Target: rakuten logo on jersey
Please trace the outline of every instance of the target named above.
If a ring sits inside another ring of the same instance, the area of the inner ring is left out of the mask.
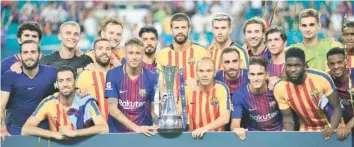
[[[265,114],[267,115],[252,115],[251,113],[250,117],[257,122],[262,122],[270,120],[278,115],[278,111],[274,111],[276,112]]]
[[[146,101],[140,102],[132,102],[127,100],[123,101],[119,99],[119,105],[124,109],[134,109],[139,108],[143,106],[144,106],[145,102]]]

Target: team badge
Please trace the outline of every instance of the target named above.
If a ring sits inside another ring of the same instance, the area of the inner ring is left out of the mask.
[[[318,101],[319,100],[319,96],[320,94],[318,90],[317,89],[313,89],[315,90],[310,91],[310,93],[312,100]]]
[[[139,89],[139,95],[143,97],[146,95],[146,90],[144,89]]]
[[[211,105],[218,105],[218,101],[217,97],[215,97],[211,98],[211,102],[210,100]]]
[[[191,58],[189,58],[188,61],[189,64],[194,64],[195,62],[195,58],[193,57]]]

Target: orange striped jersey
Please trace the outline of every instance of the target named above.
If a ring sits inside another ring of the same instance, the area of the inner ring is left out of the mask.
[[[351,55],[347,55],[347,64],[349,69],[350,69],[354,68],[354,55],[350,56]]]
[[[111,64],[114,65],[113,63],[114,63],[117,59],[120,63],[125,56],[125,54],[123,50],[124,49],[114,49],[116,50],[111,50],[113,51],[112,53],[111,60]],[[94,50],[90,50],[91,51],[87,51],[85,54],[92,58],[92,59],[94,62],[95,64],[96,62],[96,60],[94,54]]]
[[[222,70],[223,66],[222,67],[221,54],[223,49],[218,48],[215,43],[212,43],[208,48],[209,55],[213,60],[215,63],[216,69],[217,71]],[[239,52],[241,61],[240,68],[247,69],[248,65],[248,61],[249,59],[247,51],[236,43],[232,42],[229,47],[235,48]]]
[[[87,89],[90,95],[91,95],[96,98],[96,99],[98,102],[98,107],[102,115],[107,121],[108,115],[108,109],[107,98],[106,100],[104,96],[105,88],[106,76],[107,72],[101,72],[85,70],[79,75],[77,80],[76,82],[76,86],[81,89],[82,88]]]
[[[333,93],[336,88],[333,81],[329,75],[321,71],[312,69],[307,69],[305,73],[306,74],[306,78],[303,83],[304,84],[296,85],[285,80],[281,80],[275,85],[274,90],[274,95],[279,105],[280,110],[284,110],[289,108],[293,109],[300,118],[300,131],[319,131],[327,126],[326,117],[324,113],[318,106],[319,101],[322,96],[328,96]]]
[[[231,106],[230,97],[230,93],[228,88],[223,82],[215,81],[214,87],[210,91],[206,92],[201,91],[197,89],[193,89],[186,86],[186,102],[189,128],[189,132],[194,130],[202,127],[214,121],[223,113],[230,110],[230,104]],[[212,131],[224,131],[224,126],[219,128]]]
[[[96,104],[94,101],[90,102],[85,108],[85,112],[86,113],[82,114],[78,111],[80,106],[86,102],[91,96],[87,96],[83,98],[82,98],[77,95],[75,95],[72,105],[66,112],[60,102],[60,98],[59,93],[55,93],[55,94],[46,98],[41,102],[33,113],[32,116],[34,116],[36,120],[41,121],[48,119],[49,123],[49,129],[52,131],[58,131],[60,126],[66,126],[72,128],[73,130],[77,129],[77,128],[76,124],[78,120],[76,115],[84,115],[84,122],[87,122],[89,120],[95,120],[98,115],[100,115],[100,113]]]
[[[174,50],[173,46],[171,45],[168,47],[164,48],[160,50],[156,57],[157,68],[161,71],[162,66],[166,66],[167,65],[171,66],[175,66],[179,68],[183,68],[184,81],[185,81],[191,78],[196,78],[196,64],[200,59],[204,57],[208,57],[208,52],[201,46],[197,44],[193,43],[192,43],[191,47],[187,48],[182,51],[178,51]],[[175,92],[177,93],[177,97],[181,93],[179,92],[180,82],[180,75],[178,74],[176,75],[175,86]],[[159,75],[159,83],[163,82],[163,76],[162,71]]]

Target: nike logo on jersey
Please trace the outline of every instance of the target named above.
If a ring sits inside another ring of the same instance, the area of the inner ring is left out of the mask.
[[[28,87],[27,90],[31,90],[35,88],[36,87]]]
[[[120,90],[119,92],[120,94],[125,93],[128,91],[126,90],[122,91],[124,90]]]

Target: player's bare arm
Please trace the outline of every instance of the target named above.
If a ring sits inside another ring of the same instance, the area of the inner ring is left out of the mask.
[[[5,140],[5,136],[9,136],[10,135],[7,129],[5,122],[5,116],[4,118],[5,113],[5,109],[9,99],[10,93],[11,92],[1,91],[1,115],[0,113],[1,117],[0,115],[1,129],[1,134],[3,142]]]
[[[23,127],[21,133],[23,135],[29,135],[40,136],[44,137],[57,139],[60,140],[64,139],[66,137],[61,133],[43,129],[38,127],[40,121],[39,121],[33,116],[31,116],[26,122]]]
[[[295,127],[294,119],[293,117],[292,110],[289,108],[288,108],[284,110],[281,110],[281,112],[283,116],[283,128],[287,131],[294,131]]]

